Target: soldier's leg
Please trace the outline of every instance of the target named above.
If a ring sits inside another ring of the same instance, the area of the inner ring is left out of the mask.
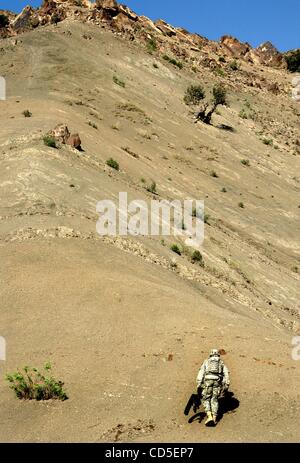
[[[205,423],[208,427],[209,426],[214,423],[213,418],[212,411],[211,406],[212,408],[212,404],[211,402],[213,394],[213,381],[206,381],[205,384],[203,392],[203,403],[205,411],[207,415],[207,419]]]
[[[215,383],[212,388],[211,408],[211,409],[214,421],[216,422],[218,413],[219,405],[219,399],[221,391],[221,388],[219,384],[217,383]]]

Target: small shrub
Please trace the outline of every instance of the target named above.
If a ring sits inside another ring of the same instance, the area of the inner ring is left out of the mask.
[[[213,98],[215,106],[220,105],[226,105],[227,103],[227,92],[225,88],[222,84],[218,84],[214,86],[213,89],[212,94],[213,92]]]
[[[196,262],[200,264],[203,268],[204,264],[203,257],[199,250],[195,250],[192,254],[191,259],[192,263],[196,263]]]
[[[193,104],[191,105],[196,105],[202,100],[205,98],[205,92],[202,86],[200,85],[190,85],[185,92],[184,101],[187,105]]]
[[[227,190],[224,186],[221,190],[221,192],[226,193],[227,191]]]
[[[245,166],[250,166],[250,161],[247,159],[242,159],[241,161],[241,165],[242,164]]]
[[[57,381],[53,376],[46,376],[51,369],[51,366],[48,362],[44,367],[45,372],[43,373],[36,369],[25,366],[22,371],[18,371],[15,373],[6,375],[6,379],[10,384],[10,388],[14,391],[17,398],[25,400],[36,400],[38,401],[43,400],[58,399],[63,401],[68,398],[66,393],[63,388],[64,384],[60,381]]]
[[[173,252],[181,256],[181,251],[178,245],[176,244],[172,244],[170,248],[172,252]]]
[[[223,77],[225,74],[222,68],[220,67],[219,67],[215,69],[215,74],[219,76]]]
[[[156,51],[157,49],[157,44],[155,40],[154,39],[150,39],[150,41],[149,39],[146,45],[147,50],[150,54]]]
[[[235,60],[233,60],[229,65],[230,69],[234,71],[235,71],[239,70],[239,66],[237,61]]]
[[[241,111],[239,113],[239,117],[243,119],[248,119],[248,116],[245,110],[246,109],[241,109]]]
[[[167,55],[163,55],[163,59],[166,61],[167,61],[180,69],[184,68],[183,67],[183,64],[175,59],[170,57]]]
[[[9,25],[9,19],[6,15],[2,14],[0,14],[0,28],[3,27],[7,27],[5,26]]]
[[[245,208],[245,206],[243,202],[239,202],[238,206],[243,209]]]
[[[114,83],[123,88],[125,88],[126,85],[124,81],[120,80],[117,76],[113,76],[113,79]]]
[[[147,191],[153,194],[156,194],[157,192],[157,186],[155,181],[154,181],[149,185],[148,185],[146,189],[147,189]]]
[[[157,63],[153,63],[153,67],[156,69],[160,68],[159,67]]]
[[[94,129],[98,129],[98,126],[94,123],[90,121],[88,123],[89,127],[90,126],[94,128]]]
[[[211,171],[210,172],[210,176],[214,178],[218,178],[218,174],[213,170]]]
[[[288,70],[291,72],[300,72],[300,51],[299,49],[294,51],[287,53],[289,54],[285,56],[285,59],[287,63]]]
[[[225,63],[226,61],[225,57],[224,56],[220,56],[219,58],[219,62]]]
[[[53,148],[57,148],[56,141],[54,137],[50,135],[45,135],[43,138],[44,144],[49,147]]]
[[[32,113],[27,109],[28,110],[24,110],[22,114],[27,118],[32,117]]]
[[[118,171],[119,171],[119,163],[112,158],[111,158],[106,161],[106,165],[107,165],[112,168]]]
[[[271,139],[269,139],[263,138],[262,141],[264,144],[269,146],[273,144],[273,140]]]

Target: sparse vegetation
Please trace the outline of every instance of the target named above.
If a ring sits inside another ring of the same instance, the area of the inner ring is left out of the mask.
[[[115,75],[113,77],[113,82],[117,85],[123,88],[125,88],[126,85],[125,82],[120,79]]]
[[[232,71],[236,71],[239,70],[239,65],[237,61],[236,60],[232,60],[234,61],[230,62],[229,66]]]
[[[243,209],[245,208],[245,206],[243,202],[239,202],[238,206]]]
[[[89,120],[88,125],[95,129],[98,129],[98,126],[94,123],[91,121],[90,122]]]
[[[9,19],[6,15],[2,14],[0,14],[0,28],[5,27],[9,24]]]
[[[296,72],[300,72],[300,50],[298,49],[299,50],[292,51],[288,53],[285,57],[286,63],[287,61],[287,66],[289,71],[294,73]]]
[[[151,54],[156,51],[157,51],[157,44],[156,40],[152,38],[153,39],[148,40],[146,45],[147,51]]]
[[[262,141],[264,144],[269,146],[273,144],[273,140],[271,139],[263,138]]]
[[[182,62],[178,61],[175,59],[167,55],[163,55],[162,59],[163,58],[166,62],[167,61],[171,64],[172,64],[180,69],[184,68],[183,67],[183,66]]]
[[[221,190],[221,192],[226,193],[227,191],[226,187],[223,187]]]
[[[150,185],[148,185],[146,189],[147,189],[147,191],[153,194],[157,194],[157,186],[155,181],[152,181]]]
[[[22,114],[27,118],[32,117],[32,113],[27,109],[28,110],[24,110]]]
[[[225,57],[223,56],[219,56],[219,62],[225,63],[226,61]]]
[[[244,108],[239,112],[239,117],[243,119],[248,119],[248,116]]]
[[[190,85],[187,89],[184,98],[184,102],[188,105],[196,105],[202,100],[205,98],[205,92],[202,86],[200,85]]]
[[[199,120],[207,124],[211,123],[212,116],[215,111],[216,111],[218,106],[220,105],[224,105],[224,106],[228,105],[227,98],[227,92],[225,87],[221,84],[218,84],[213,87],[212,92],[212,105],[211,109],[207,111],[209,105],[207,102],[204,106],[198,113],[195,120]]]
[[[64,401],[68,398],[66,393],[63,388],[64,384],[60,381],[57,381],[53,376],[47,376],[51,369],[51,364],[47,363],[44,367],[44,372],[42,373],[37,369],[26,366],[20,371],[15,373],[6,375],[6,379],[10,384],[10,388],[14,391],[17,398],[24,400],[35,400],[39,401],[44,400],[56,399]]]
[[[170,248],[172,252],[173,252],[181,256],[181,251],[178,245],[176,244],[172,244]]]
[[[159,67],[157,63],[153,63],[153,67],[156,69],[160,68]]]
[[[210,176],[214,178],[218,178],[218,175],[215,170],[211,170],[213,171],[210,171]]]
[[[192,254],[191,259],[192,263],[197,263],[202,267],[204,267],[204,264],[203,257],[199,250],[194,250]]]
[[[242,159],[241,161],[241,165],[242,164],[245,166],[250,166],[250,161],[247,159]]]
[[[111,158],[107,160],[106,163],[108,166],[118,171],[119,171],[119,163],[112,158]]]
[[[46,135],[43,137],[43,141],[46,146],[53,148],[57,148],[56,141],[54,137],[50,135]]]

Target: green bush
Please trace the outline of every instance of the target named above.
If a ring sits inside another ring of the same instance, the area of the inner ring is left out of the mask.
[[[265,145],[271,145],[273,144],[273,140],[271,139],[269,139],[263,138],[262,141]]]
[[[9,19],[6,15],[2,14],[0,14],[0,28],[2,27],[6,27],[9,23]]]
[[[32,113],[27,109],[28,110],[24,110],[22,114],[27,118],[32,116]]]
[[[196,105],[202,100],[205,98],[205,92],[202,86],[200,85],[190,85],[185,92],[184,101],[187,105],[193,104],[191,105]]]
[[[214,86],[212,91],[213,95],[213,99],[214,103],[215,106],[220,105],[226,105],[227,103],[227,92],[225,88],[222,84],[218,84]]]
[[[44,144],[49,147],[53,148],[57,148],[56,141],[54,137],[50,135],[45,135],[43,138]]]
[[[170,248],[172,252],[177,253],[175,254],[181,255],[181,251],[178,245],[176,244],[172,244]]]
[[[157,44],[155,40],[154,39],[150,39],[150,41],[149,39],[146,45],[147,50],[150,54],[156,51],[157,49]]]
[[[235,60],[233,61],[229,64],[229,66],[231,69],[231,70],[235,71],[239,70],[239,66],[237,61]]]
[[[117,76],[113,76],[113,79],[114,83],[123,88],[125,88],[126,85],[124,81],[120,80]]]
[[[111,158],[107,160],[106,163],[108,166],[118,171],[119,171],[119,163],[112,158]]]
[[[147,191],[153,194],[156,194],[157,192],[157,186],[155,181],[154,181],[149,185],[148,185],[146,189],[147,189]]]
[[[285,59],[287,63],[288,70],[291,72],[300,72],[300,51],[299,49],[288,53],[285,57]]]
[[[55,399],[64,400],[68,399],[67,395],[63,388],[63,382],[57,380],[51,376],[46,376],[51,369],[51,364],[47,363],[44,367],[45,372],[41,373],[38,369],[25,366],[22,370],[15,373],[6,375],[6,379],[10,384],[10,388],[14,391],[17,398],[25,400],[38,400],[36,401]]]
[[[241,117],[243,119],[248,119],[248,116],[245,110],[246,109],[241,109],[241,111],[239,113],[239,117]]]
[[[163,59],[167,61],[180,69],[184,68],[183,67],[183,64],[175,59],[170,57],[167,55],[163,55]]]
[[[192,263],[196,263],[196,262],[200,264],[201,266],[205,266],[204,265],[203,257],[199,250],[195,250],[192,254],[191,259]]]
[[[247,159],[242,159],[241,161],[241,165],[242,164],[245,166],[250,166],[250,161]]]
[[[225,63],[226,61],[225,57],[224,56],[220,56],[219,58],[219,62]]]

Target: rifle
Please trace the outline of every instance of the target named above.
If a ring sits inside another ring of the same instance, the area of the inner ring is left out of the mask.
[[[197,393],[198,394],[192,394],[184,410],[184,414],[187,416],[190,412],[190,411],[192,407],[195,414],[200,407],[201,403],[201,387],[199,387]]]

